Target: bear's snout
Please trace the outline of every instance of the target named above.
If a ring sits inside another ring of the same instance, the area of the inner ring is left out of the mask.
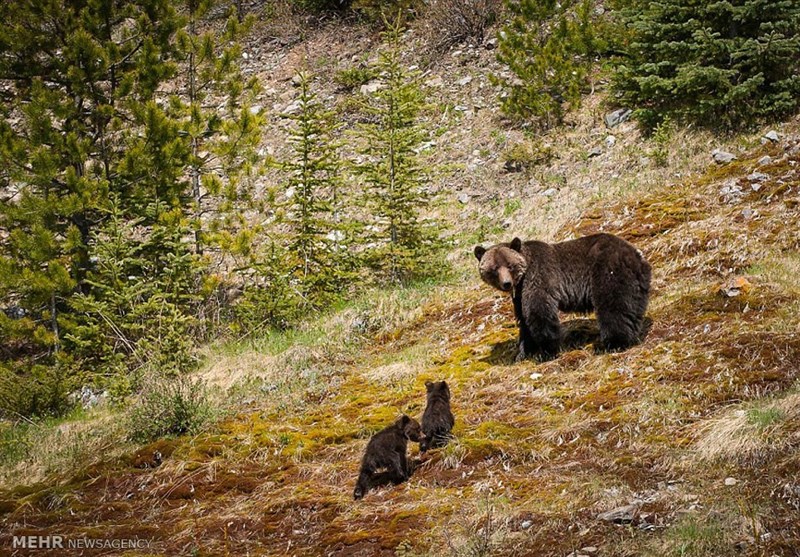
[[[506,291],[510,291],[512,287],[512,282],[509,280],[505,281],[501,284],[501,286],[502,290],[508,292]]]

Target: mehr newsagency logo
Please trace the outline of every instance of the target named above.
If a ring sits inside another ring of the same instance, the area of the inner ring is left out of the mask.
[[[109,538],[75,537],[60,535],[21,535],[12,537],[12,549],[42,550],[63,549],[114,549],[118,550],[129,549],[148,549],[152,540],[137,538]]]

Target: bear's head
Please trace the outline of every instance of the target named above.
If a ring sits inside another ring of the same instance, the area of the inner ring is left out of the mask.
[[[521,253],[522,243],[519,238],[514,238],[511,242],[498,244],[487,249],[479,245],[475,247],[474,253],[479,262],[479,270],[482,280],[491,286],[504,292],[510,292],[521,280],[527,270],[527,262]]]
[[[418,421],[406,415],[404,415],[397,420],[396,425],[403,433],[403,434],[408,440],[419,443],[424,440],[425,436],[422,432],[421,427]]]
[[[431,382],[429,381],[425,383],[427,394],[428,400],[431,400],[433,398],[437,398],[445,400],[449,402],[450,398],[450,391],[448,386],[445,381],[435,382]]]

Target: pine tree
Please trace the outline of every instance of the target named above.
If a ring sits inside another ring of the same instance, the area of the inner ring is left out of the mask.
[[[182,127],[191,144],[191,155],[188,168],[194,205],[195,250],[202,255],[207,245],[216,243],[215,236],[218,230],[244,226],[239,217],[250,207],[252,178],[258,171],[258,157],[256,151],[264,121],[261,108],[252,103],[259,89],[257,78],[245,79],[237,62],[243,56],[239,38],[251,27],[252,17],[240,20],[238,11],[228,17],[222,34],[212,30],[200,32],[200,24],[215,4],[214,0],[185,0],[186,25],[177,34],[178,58],[182,64],[178,76],[184,82],[184,90],[171,98],[173,116],[182,119]],[[218,107],[218,100],[223,98],[225,104]]]
[[[576,105],[587,84],[587,76],[592,66],[593,56],[606,48],[606,42],[596,28],[600,25],[592,18],[594,3],[588,0],[511,0],[506,3],[512,18],[499,34],[497,59],[511,70],[513,77],[492,76],[493,82],[502,86],[506,94],[502,102],[504,112],[513,117],[533,120],[542,125],[547,126],[560,123],[564,114],[564,104]]]
[[[0,318],[0,333],[14,338],[2,366],[33,386],[44,376],[58,382],[48,396],[51,401],[85,379],[85,371],[101,376],[140,366],[139,355],[157,356],[159,365],[181,369],[191,365],[189,352],[197,314],[208,278],[208,259],[199,257],[207,236],[230,220],[244,180],[253,170],[260,117],[249,105],[250,86],[243,81],[235,62],[241,54],[234,41],[240,29],[235,17],[230,19],[219,48],[212,36],[199,34],[192,26],[211,3],[188,2],[184,17],[166,0],[68,2],[64,0],[28,1],[0,4],[0,78],[13,85],[1,98],[3,118],[0,126],[0,305],[17,309]],[[193,92],[164,86],[171,79],[183,83],[181,76],[195,77]],[[216,195],[214,216],[200,219],[204,195]],[[212,110],[211,99],[221,91],[226,97],[225,110]],[[42,405],[23,401],[27,411]],[[192,231],[201,233],[190,243]]]
[[[419,120],[424,104],[418,74],[403,67],[400,48],[401,32],[400,24],[396,23],[383,34],[387,46],[380,54],[376,67],[384,86],[374,94],[366,108],[370,121],[360,126],[361,153],[363,160],[355,169],[365,185],[364,205],[366,209],[365,240],[368,247],[364,254],[366,263],[378,272],[379,276],[392,282],[403,282],[426,274],[432,270],[432,256],[439,244],[439,223],[425,215],[434,200],[429,187],[429,170],[418,153],[419,148],[428,137]]]
[[[342,186],[341,175],[342,169],[333,135],[335,131],[332,112],[326,111],[311,88],[312,82],[308,74],[301,71],[298,82],[299,86],[298,109],[296,113],[288,116],[293,125],[290,131],[289,143],[292,147],[290,158],[282,164],[283,171],[288,175],[287,186],[288,199],[285,218],[290,230],[286,248],[290,258],[286,267],[288,274],[297,281],[302,296],[311,307],[319,307],[327,303],[331,295],[342,291],[346,286],[349,263],[347,248],[351,229],[342,213],[341,192]]]
[[[776,118],[797,110],[800,104],[800,3],[794,0],[734,0],[722,2],[699,2],[691,0],[663,0],[659,2],[642,2],[635,0],[626,14],[626,21],[634,32],[629,57],[621,60],[615,76],[615,86],[623,102],[638,108],[639,117],[647,127],[653,127],[667,114],[681,120],[716,127],[739,128],[764,118]]]

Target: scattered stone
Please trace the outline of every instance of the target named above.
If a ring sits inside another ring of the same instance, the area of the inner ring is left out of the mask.
[[[300,74],[296,74],[292,76],[291,81],[292,86],[297,87],[301,86],[302,80]]]
[[[751,186],[752,191],[757,192],[764,186],[760,183],[752,183]]]
[[[631,504],[616,508],[612,510],[601,513],[596,517],[600,520],[617,524],[628,524],[632,523],[638,514],[640,507],[640,503]]]
[[[554,188],[549,188],[547,189],[541,193],[542,196],[549,197],[555,196],[558,192],[558,190]]]
[[[736,479],[732,477],[729,477],[724,480],[724,485],[729,486],[733,486],[740,482]]]
[[[522,530],[523,529],[529,529],[532,525],[532,521],[528,520],[526,520],[521,523]]]
[[[501,224],[501,225],[504,229],[508,229],[510,228],[512,224],[512,220],[509,218],[507,219],[505,219]]]
[[[589,546],[581,548],[581,551],[587,553],[596,553],[598,550],[598,548],[594,546]]]
[[[712,153],[712,157],[714,161],[718,164],[727,164],[731,162],[737,158],[735,155],[729,152],[718,149],[715,149]]]
[[[752,173],[747,176],[747,180],[751,182],[762,182],[768,179],[769,175],[758,171]]]
[[[736,297],[743,293],[746,294],[751,290],[753,286],[751,282],[744,277],[739,276],[731,279],[721,285],[718,290],[719,294],[725,297],[730,298]],[[726,486],[727,484],[728,479],[726,479]]]
[[[252,105],[249,110],[251,114],[259,114],[263,109],[264,108],[260,105]]]
[[[456,58],[462,54],[464,52],[461,50],[456,50],[452,52],[451,55],[454,58]]]
[[[593,158],[601,155],[603,152],[601,147],[598,146],[593,148],[588,152],[588,158]]]
[[[299,111],[301,107],[301,103],[299,99],[286,106],[281,112],[282,114],[287,115],[295,114]]]
[[[613,135],[608,135],[605,139],[605,143],[608,148],[609,146],[609,148],[614,146],[616,142],[616,137]]]
[[[456,105],[454,108],[454,110],[461,112],[466,112],[468,111],[468,107],[464,105]]]
[[[457,198],[460,203],[463,204],[467,204],[470,200],[471,198],[469,194],[465,193],[460,193]]]
[[[496,37],[492,37],[492,38],[487,39],[484,43],[485,48],[488,50],[492,50],[496,48],[498,44],[498,41]]]
[[[374,80],[365,84],[360,87],[360,93],[363,95],[367,95],[372,94],[384,88],[384,83],[378,80]]]
[[[465,76],[465,77],[457,81],[458,86],[463,86],[467,85],[473,80],[473,76]]]
[[[543,374],[535,372],[530,374],[530,379],[533,380],[537,380],[544,376],[543,375]]]
[[[436,76],[429,79],[425,82],[425,85],[429,87],[436,88],[443,87],[444,83],[444,81],[441,76]]]
[[[734,180],[730,180],[723,185],[720,189],[720,195],[726,203],[736,203],[742,198],[744,194],[740,185]]]
[[[249,55],[248,52],[244,51],[242,53],[242,57],[244,60],[248,60],[249,59]]]
[[[762,143],[766,143],[766,141],[772,142],[775,143],[779,141],[779,135],[775,130],[771,130],[762,136]]]
[[[764,156],[758,160],[758,165],[760,166],[764,166],[768,165],[772,163],[772,159],[773,158],[768,155]]]
[[[745,220],[749,220],[756,216],[757,213],[752,209],[750,208],[746,208],[742,210],[741,214],[744,219]]]
[[[630,118],[632,114],[632,110],[627,108],[621,108],[609,113],[605,117],[605,123],[608,128],[613,128],[626,121]]]

